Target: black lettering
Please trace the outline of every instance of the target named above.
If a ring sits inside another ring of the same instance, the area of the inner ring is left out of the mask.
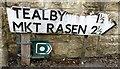
[[[32,19],[37,18],[40,20],[41,20],[39,13],[37,10],[35,10],[33,15],[32,18]]]
[[[19,18],[19,16],[18,11],[22,9],[20,8],[13,7],[12,9],[15,11],[16,11],[16,17]]]
[[[47,25],[47,32],[50,32],[55,33],[53,31],[54,25],[49,23]]]
[[[43,11],[42,18],[43,16],[43,20],[48,20],[48,18],[45,18],[45,12],[46,11],[42,10]]]
[[[62,14],[58,9],[58,13],[60,14],[60,21],[62,21],[63,17],[63,16],[66,12],[65,10]]]
[[[94,29],[92,33],[90,34],[96,34],[97,28],[97,26],[94,26],[90,29]]]
[[[37,26],[41,25],[41,23],[37,23],[33,23],[33,26],[35,24],[36,26],[36,32],[38,32],[39,27]]]
[[[63,31],[62,24],[59,24],[58,29],[57,27],[56,33],[60,32],[59,31],[63,33]]]
[[[76,34],[78,33],[74,31],[78,29],[75,27],[78,27],[78,25],[77,25],[72,25],[72,34]]]
[[[78,33],[79,35],[81,29],[84,35],[85,34],[87,27],[87,26],[86,24],[84,30],[80,24],[79,26]]]
[[[31,10],[28,8],[23,8],[23,18],[26,19],[30,19],[30,17],[25,16],[30,14],[28,13],[30,12],[27,12]]]
[[[33,31],[28,27],[31,25],[31,21],[27,26],[26,23],[26,22],[24,22],[25,28],[25,32],[27,32],[27,28],[31,33]]]
[[[21,27],[22,32],[23,30],[23,22],[21,22],[18,26],[13,20],[13,30],[16,31],[16,27],[19,28]]]
[[[97,19],[96,23],[98,23],[100,15],[99,13]]]
[[[65,28],[69,30],[64,32],[66,33],[70,33],[71,31],[72,30],[68,27],[72,25],[68,24],[66,26],[67,27]]]
[[[103,15],[102,14],[98,14],[97,20],[96,23],[98,23],[100,19],[100,23],[104,23],[104,19],[105,20]]]
[[[51,10],[50,15],[50,20],[56,20],[57,18],[57,12],[55,10]]]

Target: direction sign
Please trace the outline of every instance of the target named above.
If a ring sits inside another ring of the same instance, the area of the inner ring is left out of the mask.
[[[52,48],[50,44],[48,43],[36,43],[36,54],[45,55],[47,55],[51,52]]]
[[[68,34],[85,35],[99,35],[103,34],[112,28],[116,25],[115,21],[112,20],[108,18],[108,15],[104,13],[100,13],[96,15],[89,15],[85,16],[81,15],[81,16],[70,14],[69,15],[67,11],[62,11],[58,9],[41,9],[25,7],[10,7],[12,8],[7,8],[8,21],[9,23],[10,31],[14,33],[16,32],[19,33],[26,33],[30,32],[31,33],[51,33],[64,34]]]

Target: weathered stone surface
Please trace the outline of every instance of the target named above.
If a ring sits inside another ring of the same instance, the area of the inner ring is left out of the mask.
[[[106,2],[104,5],[104,10],[107,11],[118,11],[118,2]]]
[[[87,40],[88,38],[88,40],[86,48],[86,51],[85,56],[87,57],[91,57],[96,56],[96,48],[98,44],[98,36],[88,36]]]
[[[16,42],[16,34],[9,33],[11,34],[8,35],[10,35],[9,39],[12,39],[8,42],[11,44],[15,44]]]
[[[0,32],[2,32],[2,22],[3,19],[2,14],[3,14],[2,10],[3,12],[2,7],[0,7],[1,12],[0,13],[0,18],[1,16],[0,21]]]
[[[44,2],[41,1],[39,2],[40,1],[28,0],[23,1],[25,0],[21,1],[23,0],[10,0],[12,1],[8,0],[6,1],[7,5],[7,6],[11,7],[12,6],[18,6],[22,3],[26,4],[25,3],[30,6],[26,6],[28,7],[38,7],[36,8],[40,7],[43,7],[44,6]]]
[[[48,40],[50,42],[55,43],[68,42],[70,40],[69,35],[36,35],[36,37],[44,40]]]
[[[82,7],[84,2],[83,1],[79,1],[77,2],[64,2],[60,5],[62,5],[62,8],[75,9],[79,9],[75,11],[79,11]]]
[[[80,57],[81,54],[81,50],[83,41],[83,37],[81,36],[79,36],[71,35],[70,38],[68,49],[68,54],[65,56],[70,57]]]
[[[4,6],[3,5],[3,2],[0,2],[0,7]]]
[[[17,56],[17,48],[16,44],[10,44],[9,49],[8,47],[8,52],[13,55],[16,56]]]
[[[8,56],[8,50],[5,48],[0,48],[0,66],[7,66],[8,60],[7,62]]]
[[[70,36],[69,47],[67,48],[71,49],[75,50],[73,49],[78,49],[78,50],[82,48],[83,38],[82,36],[78,36],[72,35]]]
[[[97,46],[98,42],[98,36],[88,36],[88,44],[87,42],[88,46],[88,47],[92,47]]]
[[[104,7],[103,9],[104,5],[104,2],[86,2],[83,4],[85,11],[85,13],[88,14],[91,12],[96,12],[94,13],[101,11],[103,11]]]
[[[68,54],[66,56],[69,58],[81,57],[81,49],[80,48],[76,49],[78,48],[74,49],[69,49]]]
[[[118,44],[119,40],[118,37],[120,36],[116,35],[104,35],[106,36],[101,36],[99,40],[99,43],[96,50],[97,56],[101,56],[109,54],[112,54],[110,55],[118,53],[119,49],[118,51],[119,47],[118,49],[119,43]]]
[[[0,20],[0,24],[2,27],[0,27],[0,66],[6,66],[7,65],[7,61],[8,55],[7,45],[2,42],[4,42],[3,39],[3,33],[2,35],[3,30],[3,22],[4,24],[3,19],[6,19],[4,18],[3,17],[4,14],[2,13],[5,12],[5,8],[3,11],[3,8],[0,8],[0,16],[1,16]],[[5,38],[5,37],[4,36],[4,38]]]
[[[0,48],[2,48],[4,46],[2,34],[2,30],[0,33]]]
[[[0,21],[0,48],[3,47],[4,43],[3,45],[2,34],[2,8],[1,6],[0,9],[1,10],[0,13],[0,18],[1,16]],[[0,3],[0,4],[2,7],[2,3]]]
[[[67,57],[68,51],[68,49],[69,43],[53,43],[51,44],[53,49],[51,56],[52,55],[54,57],[62,57],[60,58],[64,57]]]
[[[59,9],[62,8],[61,3],[59,2],[46,2],[44,8],[49,9],[53,9],[51,8],[55,9]]]
[[[1,49],[4,45],[2,40],[0,40],[0,47]]]
[[[30,2],[30,7],[37,8],[44,8],[44,3],[42,2]]]
[[[91,48],[89,49],[88,47],[85,53],[85,56],[88,57],[96,57],[96,51],[95,51],[93,47],[93,49]]]
[[[119,42],[120,40],[118,39],[119,35],[104,35],[100,36],[99,42],[106,43],[110,42],[113,43]]]
[[[83,1],[79,1],[77,2],[73,3],[75,2],[68,2],[62,3],[62,6],[64,10],[72,14],[83,15],[88,15],[88,13],[93,12],[91,11],[95,11],[95,9],[99,8],[98,7],[96,8],[95,4],[94,6],[93,3],[87,3]],[[66,8],[66,9],[65,10],[65,8]]]
[[[7,2],[6,6],[7,4],[7,7],[18,6],[19,6],[19,3],[15,1],[16,2]]]
[[[117,54],[119,50],[118,46],[120,44],[118,43],[100,43],[99,50],[101,50],[101,53],[102,51],[104,55],[111,54],[112,55],[113,54]],[[101,55],[100,54],[100,56],[101,56]]]

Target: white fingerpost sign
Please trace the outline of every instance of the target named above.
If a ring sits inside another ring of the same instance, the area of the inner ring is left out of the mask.
[[[113,21],[109,19],[107,14],[103,13],[99,13],[98,15],[92,15],[82,16],[81,14],[81,16],[69,14],[68,13],[67,11],[62,11],[58,9],[41,9],[25,7],[10,7],[12,8],[7,8],[8,21],[9,23],[10,31],[16,33],[16,32],[19,33],[50,33],[67,34],[85,35],[99,35],[103,34],[116,25],[115,21]]]

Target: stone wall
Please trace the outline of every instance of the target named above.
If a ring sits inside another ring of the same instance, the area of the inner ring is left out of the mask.
[[[88,45],[86,51],[86,57],[102,57],[108,55],[112,55],[120,53],[118,50],[119,41],[118,36],[119,38],[118,25],[118,7],[118,3],[116,2],[100,2],[102,3],[94,2],[79,2],[79,1],[74,3],[72,2],[29,2],[31,3],[27,2],[26,4],[29,4],[29,7],[40,8],[53,8],[62,9],[74,14],[85,15],[89,15],[87,14],[93,11],[94,12],[104,12],[110,15],[109,16],[109,17],[115,20],[117,24],[115,27],[105,34],[100,36],[88,36]],[[77,58],[81,57],[81,51],[83,44],[83,40],[84,36],[69,35],[65,35],[47,34],[31,34],[31,38],[35,37],[38,38],[48,40],[51,44],[53,48],[51,55],[51,57],[60,57],[62,58],[66,57],[70,58],[79,57]],[[16,34],[10,32],[9,29],[6,12],[6,7],[17,6],[19,6],[20,2],[17,2],[17,0],[14,2],[6,2],[2,4],[1,5],[5,8],[1,10],[4,12],[2,13],[0,12],[2,15],[2,20],[0,20],[0,44],[1,42],[0,50],[0,52],[3,47],[8,50],[9,54],[12,55],[16,56],[17,51],[16,47]],[[0,57],[1,58],[2,54]],[[2,31],[2,35],[1,33]],[[1,63],[1,59],[0,61]]]

